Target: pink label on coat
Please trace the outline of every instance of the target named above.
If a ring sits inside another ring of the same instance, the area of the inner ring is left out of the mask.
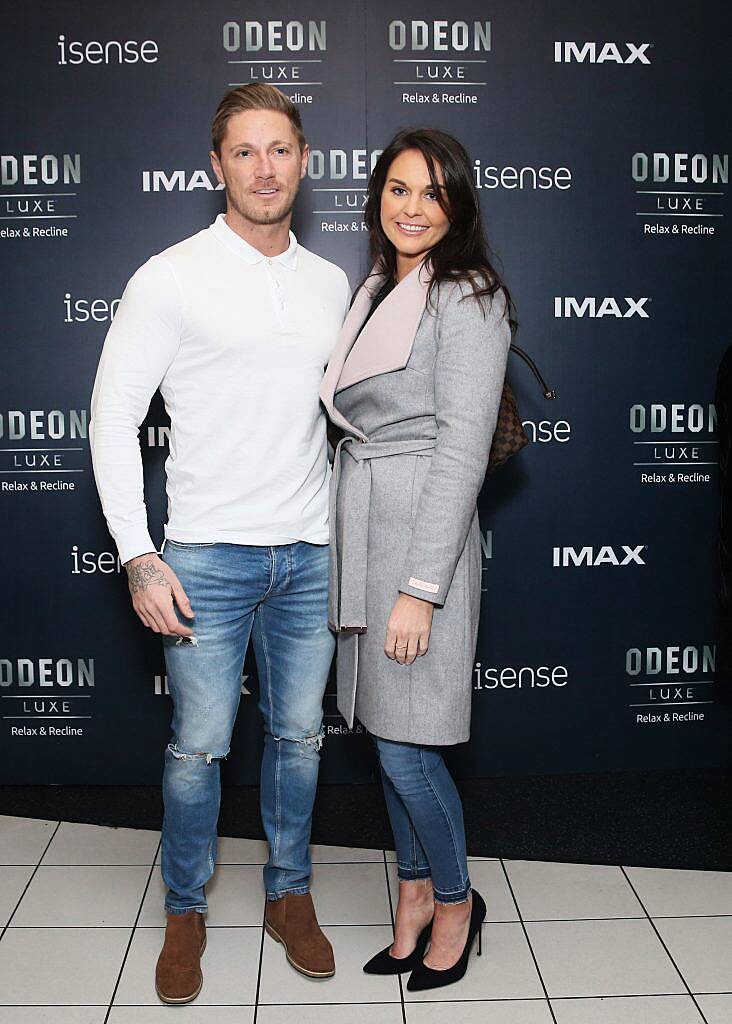
[[[411,577],[409,577],[408,585],[416,589],[420,589],[430,593],[436,594],[439,589],[439,585],[427,582]]]

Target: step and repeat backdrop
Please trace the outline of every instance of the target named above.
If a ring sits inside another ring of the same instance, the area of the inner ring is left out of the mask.
[[[729,721],[723,681],[716,681],[718,478],[714,387],[719,360],[730,342],[730,135],[729,14],[725,3],[474,0],[409,2],[310,0],[125,3],[27,0],[8,16],[0,41],[4,122],[0,152],[0,251],[2,255],[2,375],[0,379],[0,501],[4,534],[0,653],[0,777],[7,783],[158,783],[171,710],[160,643],[131,612],[125,578],[99,508],[89,456],[89,401],[103,340],[129,276],[150,256],[209,224],[225,205],[208,160],[210,118],[228,85],[271,81],[300,106],[312,152],[293,220],[299,242],[345,268],[354,287],[368,267],[362,210],[369,170],[396,128],[431,124],[455,133],[470,153],[490,240],[517,304],[521,343],[534,355],[559,397],[548,403],[519,359],[510,359],[510,376],[532,444],[486,483],[480,501],[483,536],[483,612],[475,664],[472,740],[454,751],[453,764],[461,776],[657,769],[726,763]],[[327,693],[322,780],[363,781],[372,777],[371,743],[361,729],[348,730]],[[248,656],[232,753],[224,768],[227,782],[256,782],[261,742],[256,669]],[[162,542],[167,420],[158,398],[140,431],[151,531]]]

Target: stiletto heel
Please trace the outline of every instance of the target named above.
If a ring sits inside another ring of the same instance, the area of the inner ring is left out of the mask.
[[[433,921],[431,920],[418,936],[415,948],[406,958],[396,958],[390,954],[391,945],[382,950],[363,966],[363,971],[368,974],[383,975],[395,975],[414,970],[421,961],[431,934]]]
[[[478,938],[478,955],[482,955],[481,927],[486,915],[486,906],[484,900],[476,890],[472,890],[473,899],[467,939],[459,959],[452,967],[442,970],[431,969],[421,960],[414,969],[407,984],[408,991],[419,991],[441,987],[451,984],[460,980],[466,973],[470,951],[477,934]]]
[[[477,955],[480,956],[482,955],[482,921],[478,930],[478,944]]]

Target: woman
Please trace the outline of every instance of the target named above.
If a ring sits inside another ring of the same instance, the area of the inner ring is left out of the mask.
[[[336,451],[331,492],[331,623],[338,633],[338,708],[351,726],[356,716],[375,738],[398,861],[399,891],[394,943],[364,966],[368,973],[399,973],[411,970],[409,990],[439,987],[463,976],[471,947],[485,916],[485,902],[470,887],[461,801],[438,748],[468,740],[473,668],[481,593],[481,545],[476,500],[484,478],[501,395],[511,331],[510,298],[488,256],[468,156],[456,139],[435,129],[400,132],[379,158],[370,179],[365,213],[374,268],[356,296],[322,383],[321,397],[334,423],[346,432]]]

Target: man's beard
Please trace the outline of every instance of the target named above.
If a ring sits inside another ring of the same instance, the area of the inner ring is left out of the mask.
[[[292,211],[297,193],[297,189],[282,206],[273,207],[263,209],[257,205],[256,201],[249,204],[227,190],[227,202],[243,219],[258,225],[279,224],[288,217]]]

